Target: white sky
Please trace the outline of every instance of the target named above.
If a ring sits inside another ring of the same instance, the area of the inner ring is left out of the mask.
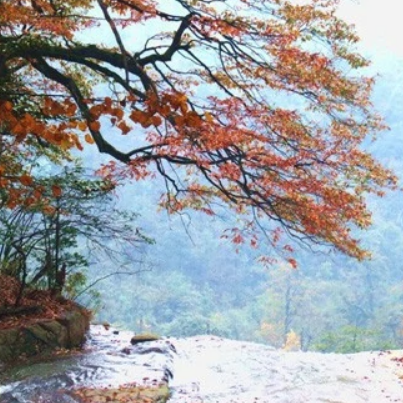
[[[382,54],[389,53],[399,57],[403,58],[403,14],[400,10],[402,10],[403,0],[340,0],[339,12],[339,16],[348,22],[354,24],[358,33],[361,38],[362,47],[366,54]],[[173,2],[165,0],[160,0],[167,8],[172,7]],[[293,0],[297,2],[305,3],[307,0]]]
[[[403,0],[340,0],[340,16],[348,22],[355,24],[357,31],[361,38],[363,47],[370,52],[377,52],[391,53],[397,56],[403,57],[403,19],[401,9],[403,4]]]

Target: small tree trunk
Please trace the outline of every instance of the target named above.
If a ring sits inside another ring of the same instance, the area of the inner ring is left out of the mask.
[[[27,256],[22,247],[18,245],[14,245],[15,248],[19,254],[21,258],[18,269],[20,276],[19,281],[20,279],[20,285],[19,289],[18,294],[14,303],[14,306],[19,306],[26,286],[27,272],[27,266],[26,262],[27,260]]]

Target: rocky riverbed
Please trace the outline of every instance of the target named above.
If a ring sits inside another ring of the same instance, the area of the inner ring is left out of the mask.
[[[276,350],[260,344],[236,341],[207,336],[172,340],[178,352],[174,366],[174,378],[171,384],[173,391],[171,403],[319,403],[376,403],[403,402],[403,351],[383,352],[364,352],[356,354],[327,354],[308,352],[288,352]]]
[[[169,403],[375,403],[403,402],[403,351],[381,352],[364,352],[351,355],[292,352],[277,350],[261,344],[229,340],[211,336],[203,336],[180,339],[169,338],[133,346],[130,342],[131,332],[119,332],[99,326],[92,326],[89,340],[85,351],[43,362],[31,362],[4,369],[0,374],[0,403],[76,403],[84,401],[80,397],[85,397],[87,402],[123,402],[158,401],[151,396],[135,401],[133,386],[150,387],[169,385],[171,392]],[[90,394],[71,393],[83,390],[92,390]],[[166,398],[164,394],[158,396],[159,401]]]

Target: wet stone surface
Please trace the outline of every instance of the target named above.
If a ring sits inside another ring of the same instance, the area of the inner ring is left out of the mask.
[[[112,329],[107,330],[102,326],[92,326],[90,331],[89,338],[84,351],[64,357],[58,357],[45,361],[38,362],[32,361],[17,366],[6,368],[0,375],[0,403],[21,403],[44,402],[73,403],[77,401],[68,391],[84,387],[93,388],[116,388],[125,384],[137,384],[143,386],[151,386],[167,382],[172,374],[173,357],[175,353],[171,344],[168,340],[151,341],[133,346],[130,342],[133,332],[120,332],[116,335]]]

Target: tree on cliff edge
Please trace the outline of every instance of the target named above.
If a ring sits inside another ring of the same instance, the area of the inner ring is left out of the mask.
[[[227,234],[236,243],[249,242],[253,247],[263,240],[284,253],[292,265],[291,248],[283,243],[283,234],[305,241],[331,245],[342,252],[360,259],[367,255],[350,231],[355,227],[366,228],[371,221],[363,195],[370,193],[381,195],[385,187],[394,187],[395,177],[359,147],[365,139],[384,129],[382,121],[371,108],[370,97],[373,81],[359,72],[369,63],[354,50],[358,39],[351,27],[336,17],[337,0],[314,0],[299,4],[282,0],[163,0],[4,0],[0,4],[0,146],[12,146],[15,157],[29,144],[56,146],[65,151],[83,147],[83,143],[95,144],[99,151],[111,155],[111,162],[101,168],[101,173],[113,181],[123,177],[151,180],[157,174],[165,180],[166,191],[161,203],[172,213],[191,208],[213,214],[217,202],[235,210],[245,221]],[[12,207],[24,195],[25,187],[36,187],[26,171],[18,177],[12,157],[2,160],[0,151],[0,177],[5,203]],[[120,135],[125,136],[125,145],[120,147]]]

